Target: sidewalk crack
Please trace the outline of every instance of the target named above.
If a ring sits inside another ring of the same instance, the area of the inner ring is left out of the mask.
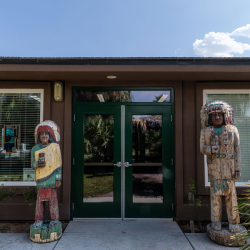
[[[187,237],[185,233],[184,234],[185,236],[188,241],[193,249],[195,250],[195,249],[188,237]]]

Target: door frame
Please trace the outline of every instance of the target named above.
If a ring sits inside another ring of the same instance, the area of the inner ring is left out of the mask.
[[[71,192],[70,213],[70,219],[72,220],[74,217],[74,202],[73,197],[74,197],[72,188],[74,167],[75,151],[75,128],[74,124],[75,120],[76,96],[76,91],[79,90],[88,91],[92,90],[95,91],[114,90],[149,91],[170,91],[170,103],[144,102],[121,102],[107,103],[107,105],[111,105],[118,106],[116,105],[135,106],[142,106],[146,105],[155,106],[171,106],[171,135],[172,133],[171,142],[171,146],[172,165],[174,174],[171,181],[172,183],[172,216],[167,218],[172,218],[175,220],[176,215],[175,196],[175,152],[174,148],[175,144],[174,139],[175,138],[174,133],[174,87],[74,87],[73,85],[72,90],[72,132],[71,136],[72,140],[71,151],[71,189],[70,194]],[[100,106],[106,105],[102,102],[80,102],[87,105]],[[122,203],[123,208],[125,204],[123,204],[124,200],[122,199],[121,203]],[[122,213],[121,218],[122,220]]]

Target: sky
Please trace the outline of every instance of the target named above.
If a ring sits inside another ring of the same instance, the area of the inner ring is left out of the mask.
[[[211,0],[207,1],[201,0],[98,0],[7,0],[0,0],[0,56],[41,57],[250,57],[250,0]]]

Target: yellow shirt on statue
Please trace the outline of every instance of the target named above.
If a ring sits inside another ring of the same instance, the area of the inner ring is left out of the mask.
[[[55,181],[57,180],[61,180],[61,175],[62,161],[60,149],[59,145],[56,143],[52,143],[46,147],[40,148],[37,147],[37,144],[34,148],[34,161],[36,164],[39,160],[39,156],[40,152],[45,154],[45,158],[46,166],[44,167],[40,167],[39,168],[37,164],[36,171],[36,180],[38,189],[45,188],[54,188],[55,186]]]

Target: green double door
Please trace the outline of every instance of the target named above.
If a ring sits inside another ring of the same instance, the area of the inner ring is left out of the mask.
[[[169,218],[174,217],[174,176],[173,153],[173,136],[171,106],[162,105],[126,105],[116,104],[89,105],[77,103],[74,110],[73,133],[72,184],[72,196],[71,218]]]

